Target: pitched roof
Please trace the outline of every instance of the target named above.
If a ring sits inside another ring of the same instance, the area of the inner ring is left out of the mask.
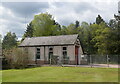
[[[55,36],[51,36],[37,37],[25,38],[23,42],[19,45],[19,47],[30,46],[36,46],[49,45],[63,45],[74,44],[78,36],[78,34],[73,34],[75,35],[63,35]]]

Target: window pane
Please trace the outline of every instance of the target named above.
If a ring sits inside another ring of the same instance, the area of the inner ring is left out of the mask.
[[[66,58],[67,56],[67,51],[63,51],[63,58]]]
[[[67,50],[67,47],[63,47],[63,50]]]
[[[39,59],[40,59],[40,54],[37,54],[36,58]]]
[[[35,49],[37,50],[36,55],[36,59],[40,59],[40,48]]]
[[[49,48],[50,51],[54,50],[52,49],[54,48]]]
[[[40,51],[40,48],[37,48],[37,51]]]

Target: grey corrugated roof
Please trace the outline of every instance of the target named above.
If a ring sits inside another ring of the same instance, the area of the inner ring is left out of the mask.
[[[65,35],[53,36],[49,36],[39,37],[25,38],[23,42],[18,46],[22,46],[20,47],[24,46],[33,46],[46,45],[61,45],[74,44],[78,36],[78,34],[73,34],[75,35]]]

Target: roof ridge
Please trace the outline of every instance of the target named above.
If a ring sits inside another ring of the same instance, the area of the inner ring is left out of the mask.
[[[70,36],[75,35],[79,35],[77,34],[71,34],[69,35],[62,35],[50,36],[45,36],[33,37],[25,37],[28,38],[34,38],[45,37],[51,37],[62,36],[68,36],[72,35]]]

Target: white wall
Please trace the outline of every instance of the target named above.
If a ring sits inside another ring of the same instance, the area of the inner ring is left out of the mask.
[[[61,60],[62,56],[62,46],[54,46],[53,51],[53,55],[59,56]]]
[[[70,60],[73,61],[75,60],[75,45],[70,45],[65,47],[67,47],[67,56],[69,56]],[[28,47],[28,49],[29,59],[35,61],[35,56],[36,58],[35,54],[36,56],[36,48],[38,47]],[[61,59],[63,55],[62,54],[62,50],[63,46],[53,46],[53,55],[61,56],[60,57]],[[40,57],[41,59],[39,60],[44,60],[44,46],[42,46],[37,48],[40,48],[40,55],[41,53]],[[45,46],[45,60],[49,61],[48,60],[49,48],[49,46]],[[83,54],[81,47],[80,45],[79,50],[79,60],[81,55],[82,54]]]
[[[69,57],[69,59],[73,61],[74,59],[75,61],[75,46],[74,45],[70,45],[69,47],[68,45],[67,51],[68,49],[67,53]]]
[[[36,48],[34,47],[28,47],[28,56],[29,54],[28,59],[35,61],[33,60],[35,60]]]

